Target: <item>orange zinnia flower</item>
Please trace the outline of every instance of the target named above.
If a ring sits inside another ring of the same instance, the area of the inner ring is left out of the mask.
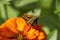
[[[19,40],[17,39],[20,34],[21,36],[22,34],[23,38],[22,40],[46,40],[46,36],[44,31],[41,29],[41,25],[40,24],[33,26],[25,21],[22,17],[18,17],[20,18],[11,18],[9,19],[4,23],[0,26],[0,40]]]

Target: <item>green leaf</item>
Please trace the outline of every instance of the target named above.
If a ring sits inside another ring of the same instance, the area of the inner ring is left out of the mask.
[[[50,31],[50,28],[46,27],[48,26],[44,26],[41,28],[45,31],[46,35],[49,35]]]
[[[11,3],[9,2],[13,0],[0,0],[0,4],[9,4]]]
[[[59,21],[60,19],[60,0],[56,0],[56,10],[53,12],[58,15]]]
[[[60,0],[56,0],[56,9],[59,10],[60,10]]]
[[[34,15],[39,16],[40,16],[41,12],[41,9],[34,9]]]
[[[14,17],[15,19],[17,17],[19,13],[18,10],[16,10],[9,5],[7,5],[6,8],[7,8],[7,12],[8,18]]]
[[[58,30],[56,29],[54,30],[50,33],[48,37],[50,38],[47,40],[57,40]]]
[[[14,0],[14,5],[17,7],[21,7],[26,5],[39,1],[37,0],[16,0],[15,2]]]
[[[52,0],[38,0],[40,1],[40,5],[44,8],[50,8],[52,4]]]
[[[0,4],[0,14],[3,19],[6,19],[5,9],[3,4]]]
[[[36,16],[40,16],[41,12],[41,9],[36,9],[32,10],[35,12],[30,11],[26,13],[32,15]]]
[[[58,28],[59,30],[60,26],[60,21],[58,20],[58,16],[53,13],[50,13],[54,10],[51,11],[50,9],[49,11],[45,9],[42,9],[41,16],[40,14],[39,22],[43,24],[42,25],[48,26],[49,28],[53,30],[54,28]]]

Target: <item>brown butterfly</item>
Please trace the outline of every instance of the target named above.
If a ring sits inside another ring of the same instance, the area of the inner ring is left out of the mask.
[[[34,25],[35,24],[36,25],[38,21],[39,16],[36,16],[28,14],[23,14],[22,17],[24,18],[27,23]]]

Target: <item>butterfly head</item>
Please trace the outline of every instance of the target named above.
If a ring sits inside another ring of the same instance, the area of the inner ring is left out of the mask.
[[[37,16],[27,14],[23,14],[22,16],[25,20],[27,23],[31,24],[35,23],[36,25],[39,17]]]

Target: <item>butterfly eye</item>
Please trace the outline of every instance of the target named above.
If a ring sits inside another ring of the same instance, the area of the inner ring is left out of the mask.
[[[22,17],[26,20],[24,21],[29,21],[30,19],[30,17],[24,16]]]
[[[26,18],[31,19],[33,17],[28,17]]]
[[[27,21],[29,21],[33,16],[25,14],[26,15],[21,16]]]

